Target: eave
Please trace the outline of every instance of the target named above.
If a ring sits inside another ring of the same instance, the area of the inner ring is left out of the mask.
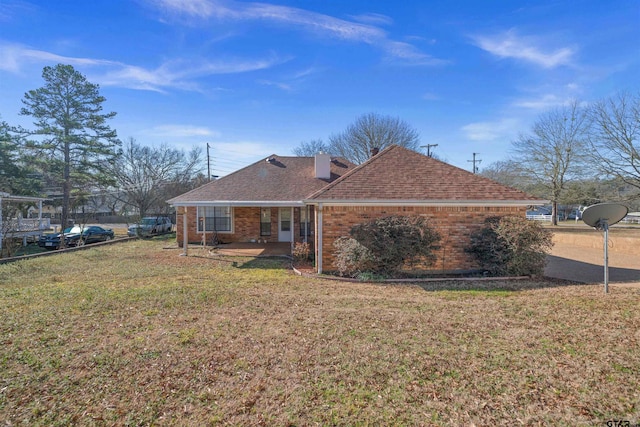
[[[305,206],[304,202],[299,200],[291,201],[241,201],[217,200],[215,201],[191,201],[171,202],[170,205],[176,207],[191,207],[196,206],[200,207],[207,206],[221,206],[244,207],[294,207]]]
[[[441,207],[451,206],[464,207],[472,207],[485,206],[494,207],[517,206],[541,206],[549,203],[549,200],[450,200],[446,199],[440,200],[391,200],[387,199],[381,200],[349,200],[319,199],[311,199],[303,201],[307,204],[314,205],[321,204],[325,206],[418,206]]]

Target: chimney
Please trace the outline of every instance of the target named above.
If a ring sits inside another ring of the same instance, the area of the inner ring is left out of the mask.
[[[369,157],[373,157],[379,153],[379,148],[377,147],[375,147],[370,150],[370,152],[371,156]]]
[[[315,156],[315,178],[325,179],[329,179],[331,176],[330,166],[331,160],[331,155],[326,153],[319,152]]]

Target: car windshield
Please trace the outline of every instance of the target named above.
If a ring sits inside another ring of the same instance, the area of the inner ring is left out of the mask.
[[[152,225],[156,224],[156,219],[154,218],[144,218],[141,220],[141,224],[146,225]]]
[[[81,233],[81,228],[77,226],[72,226],[74,227],[69,227],[65,229],[64,229],[63,233],[67,234],[72,233]]]

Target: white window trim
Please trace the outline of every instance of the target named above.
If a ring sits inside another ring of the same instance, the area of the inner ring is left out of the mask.
[[[233,234],[235,233],[234,229],[235,225],[234,218],[234,210],[233,206],[229,206],[230,210],[230,231],[215,231],[218,234]],[[199,229],[199,216],[198,216],[200,208],[205,208],[208,206],[196,206],[196,234],[202,234],[206,232]],[[206,231],[207,234],[213,233],[214,231],[210,231]]]

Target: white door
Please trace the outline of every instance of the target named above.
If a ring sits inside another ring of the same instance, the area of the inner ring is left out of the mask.
[[[292,237],[292,221],[291,208],[279,208],[279,216],[278,239],[279,242],[290,242]]]

